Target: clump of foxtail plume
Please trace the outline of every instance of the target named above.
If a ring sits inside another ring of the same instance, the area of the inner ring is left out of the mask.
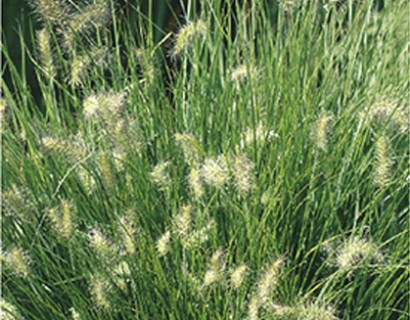
[[[244,282],[248,272],[248,266],[245,264],[241,264],[233,270],[231,274],[230,283],[233,289],[237,290],[241,288],[241,287]]]
[[[56,156],[63,157],[74,163],[77,162],[85,157],[87,153],[87,146],[82,136],[81,135],[77,135],[68,139],[57,138],[49,135],[42,137],[41,141],[41,145],[43,149],[47,152]]]
[[[157,252],[160,257],[163,257],[168,254],[168,253],[170,249],[171,236],[171,232],[170,231],[166,231],[160,238],[159,237],[156,243]]]
[[[204,190],[202,182],[202,178],[200,170],[196,168],[192,168],[188,176],[188,180],[189,186],[195,198],[196,199],[200,199],[204,194]]]
[[[169,168],[171,164],[169,161],[164,161],[166,162],[161,162],[154,167],[151,173],[151,178],[154,183],[158,185],[161,190],[166,190],[171,184],[171,178],[169,172]]]
[[[86,81],[90,71],[94,65],[99,68],[107,68],[108,64],[111,59],[111,55],[107,47],[97,47],[96,48],[92,48],[85,54],[78,54],[73,56],[71,63],[70,76],[68,80],[69,83],[75,86],[83,86]]]
[[[191,21],[181,28],[177,34],[173,51],[172,56],[176,57],[182,54],[183,52],[191,49],[195,42],[195,39],[202,39],[206,37],[206,35],[210,33],[207,24],[203,20],[199,20],[195,22]]]
[[[212,255],[209,262],[209,266],[204,276],[204,281],[203,286],[206,287],[210,286],[217,283],[221,284],[224,282],[225,270],[225,258],[223,250],[220,248]]]
[[[333,306],[322,303],[316,302],[310,303],[304,303],[295,308],[294,314],[300,319],[309,320],[316,320],[318,319],[323,320],[337,320],[336,311]]]
[[[391,178],[392,159],[390,155],[390,144],[388,139],[386,136],[382,136],[376,141],[375,152],[375,159],[376,157],[375,166],[375,182],[377,186],[382,187],[386,186],[389,182]]]
[[[64,40],[63,44],[66,49],[74,49],[77,38],[80,38],[87,34],[91,31],[96,28],[105,26],[109,20],[110,14],[108,2],[104,1],[99,1],[89,5],[81,10],[79,13],[70,15],[70,17],[67,28],[64,29],[63,36]]]
[[[256,287],[256,291],[253,295],[249,303],[248,308],[248,317],[255,320],[259,318],[259,312],[262,307],[266,307],[276,290],[278,283],[282,267],[284,263],[284,258],[280,257],[271,262],[265,270],[260,277]]]
[[[190,134],[186,133],[176,133],[175,135],[175,139],[178,145],[182,148],[186,162],[190,165],[193,166],[197,166],[200,160],[200,154],[198,150],[198,144],[194,136]]]
[[[4,254],[1,255],[1,259],[5,264],[8,268],[16,274],[24,278],[28,277],[30,271],[29,266],[31,260],[27,252],[21,248],[15,246],[10,249]]]
[[[62,199],[59,206],[51,209],[48,211],[48,215],[57,233],[63,238],[70,240],[74,234],[75,227],[74,226],[74,207],[72,203],[64,199]]]
[[[247,81],[251,81],[256,79],[258,75],[258,69],[253,66],[246,65],[244,64],[245,65],[240,65],[234,69],[231,73],[231,80],[238,85],[243,83]]]
[[[91,279],[90,288],[90,292],[94,302],[95,302],[97,308],[106,309],[110,308],[111,305],[109,297],[109,294],[112,288],[112,287],[108,280],[104,277],[100,275],[96,275]]]
[[[240,194],[240,195],[245,196],[255,187],[254,165],[251,160],[246,157],[247,156],[240,154],[236,154],[233,163],[233,174],[235,182],[236,187]]]
[[[202,166],[201,171],[201,176],[204,181],[209,185],[213,186],[220,189],[224,186],[228,179],[228,171],[226,161],[224,156],[220,155],[215,159],[210,158],[205,160]]]
[[[24,320],[17,308],[13,305],[11,303],[7,302],[2,298],[0,298],[0,319],[7,320]]]
[[[382,254],[378,248],[374,243],[370,241],[356,236],[345,240],[343,244],[339,246],[334,254],[336,264],[341,271],[346,271],[350,273],[354,268],[358,267],[363,266],[367,263],[378,263],[382,262],[384,258]]]
[[[136,231],[133,223],[130,216],[125,216],[120,219],[119,226],[119,232],[121,236],[122,243],[125,249],[128,254],[133,255],[135,252],[136,246],[135,237]]]
[[[373,104],[369,106],[367,110],[360,112],[360,118],[367,124],[379,124],[387,127],[398,132],[403,134],[408,133],[409,129],[409,116],[410,116],[408,108],[406,109],[403,104],[400,103],[398,99],[394,99],[389,97],[382,96],[377,98]]]
[[[313,142],[317,149],[324,151],[327,149],[328,143],[328,139],[330,123],[332,119],[333,118],[331,114],[327,112],[322,112],[317,119],[313,127],[312,133],[311,136]]]
[[[37,40],[42,69],[43,69],[45,75],[52,78],[56,75],[56,72],[53,59],[53,51],[52,53],[50,34],[46,28],[37,31]]]
[[[70,13],[70,9],[68,5],[66,0],[31,0],[31,5],[35,11],[36,11],[43,21],[58,25],[64,23],[69,17]]]

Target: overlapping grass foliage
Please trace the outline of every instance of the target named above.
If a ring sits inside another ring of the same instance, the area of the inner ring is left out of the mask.
[[[131,29],[119,18],[121,9],[108,0],[79,2],[38,0],[34,6],[43,22],[42,30],[33,30],[32,41],[37,43],[35,52],[21,52],[35,61],[42,97],[40,104],[33,101],[23,66],[20,71],[11,64],[6,48],[2,47],[5,66],[12,74],[13,83],[3,84],[2,117],[2,311],[5,319],[403,319],[409,318],[409,220],[408,203],[409,169],[408,102],[408,1],[385,1],[382,9],[369,1],[307,1],[251,2],[203,1],[198,9],[189,1],[183,5],[185,20],[178,33],[165,35],[160,43],[152,42],[155,26],[149,16],[139,15],[139,30]]]

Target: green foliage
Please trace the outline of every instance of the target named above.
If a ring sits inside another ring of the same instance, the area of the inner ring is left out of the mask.
[[[332,1],[277,1],[274,5],[259,1],[232,4],[217,0],[204,2],[199,9],[190,1],[181,4],[185,22],[177,34],[162,34],[159,42],[154,38],[157,27],[137,5],[130,8],[138,23],[124,23],[114,2],[99,0],[60,8],[67,20],[50,19],[43,14],[41,31],[31,30],[32,50],[22,50],[21,60],[30,59],[34,62],[42,103],[35,103],[25,73],[14,65],[6,45],[2,47],[4,63],[13,81],[2,86],[2,202],[2,247],[3,313],[18,319],[405,319],[409,318],[409,229],[408,194],[409,179],[408,76],[408,1],[385,2],[380,10],[369,0],[341,6]]]

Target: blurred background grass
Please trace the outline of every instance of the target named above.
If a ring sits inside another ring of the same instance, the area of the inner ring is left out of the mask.
[[[29,60],[27,55],[22,55],[23,38],[27,51],[33,51],[33,45],[29,42],[31,30],[37,30],[40,23],[34,12],[29,0],[4,0],[2,4],[2,43],[10,54],[15,66],[26,79],[35,100],[40,100],[39,89],[32,62]],[[147,18],[152,20],[155,27],[154,41],[158,42],[167,32],[176,31],[179,25],[184,22],[181,8],[186,6],[189,0],[114,0],[118,9],[119,14],[125,22],[138,28],[136,23],[138,13],[134,10],[137,6]],[[3,79],[7,85],[10,85],[11,78],[7,67],[3,66],[2,75]],[[236,6],[244,2],[242,1],[225,0],[226,4]],[[373,3],[380,9],[382,9],[386,0],[378,0]],[[197,0],[193,7],[199,10],[201,1]],[[277,4],[278,0],[271,0],[273,6]],[[344,5],[350,1],[344,0],[339,2]],[[360,0],[351,0],[353,5]],[[325,0],[318,0],[322,2]]]

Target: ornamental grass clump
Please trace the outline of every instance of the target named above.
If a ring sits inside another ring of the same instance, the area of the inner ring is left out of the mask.
[[[24,9],[15,29],[6,22],[16,20],[6,14],[2,49],[4,79],[0,91],[2,216],[1,229],[2,297],[16,309],[3,305],[2,316],[30,320],[59,319],[196,319],[272,320],[401,319],[408,315],[408,231],[410,226],[408,204],[409,171],[408,78],[407,74],[409,1],[278,0],[274,1],[165,1],[173,6],[163,6],[163,1],[95,0],[27,0],[35,4],[40,22],[35,24]],[[281,252],[287,257],[274,259]]]

